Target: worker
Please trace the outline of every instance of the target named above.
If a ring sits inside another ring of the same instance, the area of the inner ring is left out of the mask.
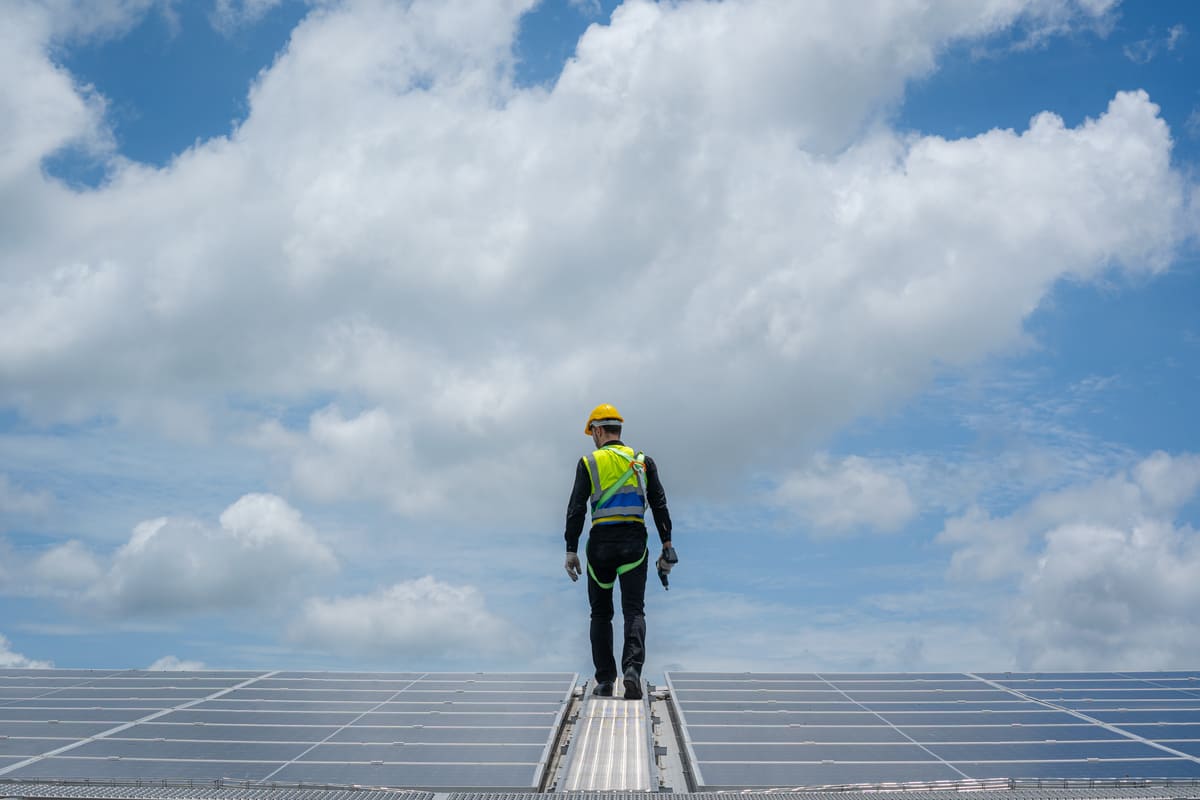
[[[612,404],[599,404],[589,415],[584,432],[591,436],[596,450],[579,461],[566,513],[566,571],[573,582],[583,573],[577,549],[589,503],[592,523],[586,547],[590,617],[590,638],[596,683],[593,694],[611,698],[618,675],[613,650],[613,586],[619,581],[624,622],[624,641],[620,673],[626,699],[642,699],[641,673],[645,658],[645,627],[644,604],[648,556],[645,510],[649,504],[663,549],[657,564],[662,580],[677,561],[671,542],[671,522],[664,489],[653,460],[625,445],[620,438],[624,419]]]

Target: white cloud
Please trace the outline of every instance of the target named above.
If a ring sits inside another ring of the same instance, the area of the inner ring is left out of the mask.
[[[1195,530],[1174,521],[1181,508],[1195,497],[1200,486],[1200,455],[1171,456],[1161,452],[1150,455],[1127,473],[1043,495],[1007,517],[994,518],[977,509],[948,522],[939,540],[956,546],[950,574],[964,581],[1009,579],[1013,588],[1011,632],[1021,666],[1030,669],[1081,669],[1103,664],[1108,668],[1179,667],[1200,657],[1200,626],[1192,613],[1200,596],[1200,539]]]
[[[60,545],[54,546],[35,558],[31,566],[32,577],[36,579],[38,585],[56,590],[77,591],[93,585],[102,578],[104,570],[98,558],[79,541],[72,540]]]
[[[1173,52],[1180,43],[1186,38],[1187,30],[1183,24],[1175,24],[1163,36],[1152,30],[1150,37],[1132,42],[1123,48],[1123,54],[1132,61],[1139,64],[1147,64],[1163,52]]]
[[[162,518],[139,523],[128,542],[117,551],[103,580],[89,592],[97,601],[125,613],[157,615],[178,612],[224,610],[278,602],[281,596],[302,589],[312,577],[336,570],[336,558],[295,510],[279,497],[262,494],[245,495],[224,511],[215,527],[188,519]]]
[[[146,668],[147,670],[154,671],[197,671],[206,669],[205,663],[198,661],[186,660],[182,660],[173,655],[168,655],[158,659]]]
[[[814,535],[827,535],[868,528],[886,532],[897,530],[916,515],[917,508],[903,478],[888,473],[867,459],[851,455],[836,462],[826,455],[818,455],[809,468],[786,476],[772,495],[773,501],[790,509],[811,523]]]
[[[130,538],[110,556],[97,555],[79,541],[69,541],[22,560],[4,580],[4,591],[17,594],[57,596],[86,614],[126,617],[170,617],[184,614],[261,609],[278,606],[302,593],[312,578],[329,576],[338,570],[337,559],[297,511],[276,495],[249,494],[227,507],[215,525],[184,517],[163,517],[142,522],[135,527]]]
[[[289,628],[289,637],[298,643],[333,653],[402,657],[410,664],[427,664],[431,660],[473,652],[480,658],[504,657],[521,652],[528,644],[522,634],[511,625],[488,610],[483,595],[473,586],[454,586],[427,576],[418,579],[399,583],[371,594],[329,598],[310,598]]]
[[[1106,13],[1109,5],[1043,1],[819,6],[773,2],[656,4],[634,0],[585,34],[554,88],[515,89],[510,83],[512,39],[528,3],[352,1],[314,12],[294,31],[288,49],[251,88],[249,117],[230,137],[201,142],[161,171],[114,160],[112,182],[97,191],[71,192],[40,173],[40,160],[65,142],[102,133],[99,113],[44,54],[49,35],[28,27],[15,34],[20,67],[42,77],[44,93],[5,82],[16,126],[0,189],[21,214],[3,226],[0,367],[8,377],[0,401],[44,422],[112,414],[125,423],[200,436],[204,430],[253,429],[305,495],[323,499],[374,499],[407,515],[454,512],[513,477],[490,466],[570,472],[580,415],[601,396],[614,397],[677,485],[713,485],[764,450],[819,441],[847,421],[918,390],[940,370],[1020,345],[1023,322],[1059,280],[1165,269],[1181,238],[1182,178],[1170,168],[1170,133],[1144,93],[1119,94],[1101,115],[1073,129],[1043,113],[1024,131],[997,130],[966,140],[896,135],[882,124],[909,81],[932,70],[941,47],[1003,30],[1027,14],[1072,18]],[[297,429],[228,410],[231,396],[308,411],[315,396],[326,406]],[[689,430],[718,419],[730,443],[719,460]],[[586,289],[599,280],[621,292],[619,314],[595,307]],[[765,420],[793,420],[785,437]],[[520,508],[501,521],[524,522]]]
[[[27,668],[38,669],[46,669],[54,667],[51,662],[30,659],[21,654],[12,651],[10,643],[4,635],[0,633],[0,668],[13,669],[23,669]]]
[[[216,0],[212,15],[212,23],[218,30],[229,33],[237,29],[257,23],[269,12],[280,4],[281,0]]]

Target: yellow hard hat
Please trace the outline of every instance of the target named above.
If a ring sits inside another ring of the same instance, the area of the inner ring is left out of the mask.
[[[624,423],[623,418],[617,410],[612,404],[605,403],[599,405],[594,408],[589,416],[585,429],[585,434],[590,435],[593,433],[593,426],[596,422],[614,420],[619,423]]]

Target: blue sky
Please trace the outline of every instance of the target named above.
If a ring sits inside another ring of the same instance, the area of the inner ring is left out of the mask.
[[[651,581],[649,668],[851,670],[1194,668],[1200,649],[1194,606],[1200,599],[1200,434],[1190,400],[1200,388],[1200,270],[1196,167],[1200,144],[1199,13],[1193,4],[1057,0],[912,8],[882,2],[853,14],[823,3],[503,2],[481,12],[466,2],[22,2],[10,8],[0,103],[11,109],[0,166],[0,318],[9,332],[0,363],[0,664],[124,667],[191,662],[214,668],[573,669],[587,675],[586,596],[561,571],[561,521],[587,409],[610,400],[627,415],[627,440],[657,458],[669,494],[681,563],[668,594]]]

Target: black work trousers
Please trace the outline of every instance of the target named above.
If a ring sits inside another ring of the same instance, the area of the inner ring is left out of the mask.
[[[619,583],[624,624],[624,642],[621,665],[622,675],[632,670],[640,678],[645,658],[645,640],[646,630],[644,608],[648,556],[645,527],[640,525],[609,525],[599,533],[594,527],[587,542],[588,592],[590,607],[590,640],[597,683],[616,682],[618,675],[614,658],[612,621],[614,615],[613,584]],[[639,565],[618,575],[617,568],[639,561]]]

